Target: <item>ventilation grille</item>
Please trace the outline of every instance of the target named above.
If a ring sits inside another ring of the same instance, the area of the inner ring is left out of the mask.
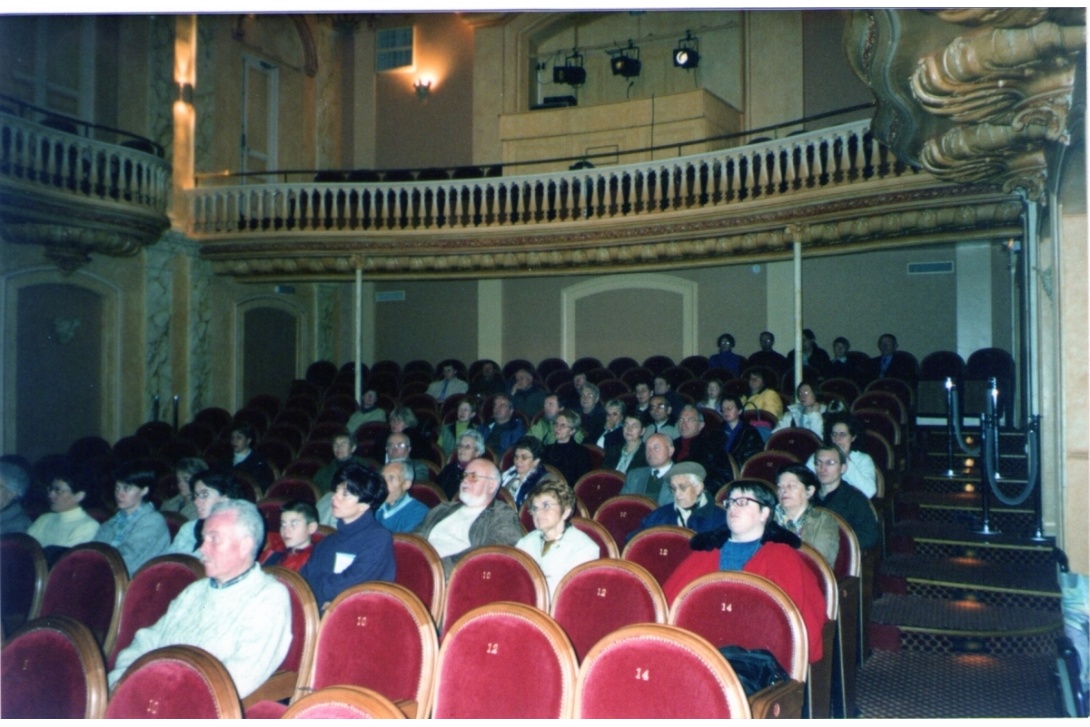
[[[380,303],[383,302],[400,302],[406,300],[406,295],[404,290],[396,290],[392,291],[375,292],[375,301]]]
[[[907,267],[907,271],[909,275],[946,274],[950,274],[954,272],[954,265],[953,261],[939,261],[937,262],[925,262],[909,263]]]

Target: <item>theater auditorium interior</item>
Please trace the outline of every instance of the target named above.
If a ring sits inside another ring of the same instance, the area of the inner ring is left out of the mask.
[[[878,545],[862,551],[848,526],[836,564],[818,559],[829,606],[822,661],[784,666],[789,680],[746,695],[709,636],[683,628],[683,608],[659,608],[577,656],[549,593],[526,606],[479,606],[501,636],[534,626],[505,668],[510,689],[450,693],[457,675],[488,668],[443,620],[443,579],[430,562],[396,594],[430,631],[406,692],[389,687],[409,645],[370,650],[380,667],[322,703],[312,657],[323,626],[303,583],[296,648],[261,693],[300,717],[320,713],[389,716],[1019,718],[1086,716],[1090,344],[1086,205],[1084,8],[425,11],[0,16],[0,438],[5,459],[26,463],[32,478],[21,505],[32,520],[50,509],[44,473],[61,458],[94,474],[82,507],[101,523],[114,515],[114,469],[138,459],[161,478],[153,503],[177,496],[173,467],[184,456],[231,464],[231,428],[246,423],[278,482],[245,495],[279,508],[276,492],[315,498],[314,471],[334,458],[330,442],[373,388],[380,408],[408,407],[420,423],[420,452],[432,477],[449,461],[437,438],[464,399],[488,422],[491,396],[425,394],[447,363],[471,386],[492,361],[509,390],[520,367],[544,390],[570,397],[578,374],[632,410],[637,384],[662,379],[679,401],[703,405],[709,379],[744,397],[755,369],[786,407],[805,380],[825,405],[856,413],[877,472]],[[3,533],[3,716],[44,716],[72,701],[75,717],[125,716],[103,680],[139,581],[108,570],[89,589],[112,594],[94,609],[53,576],[70,556],[99,552],[79,546],[46,562],[31,538]],[[16,699],[15,654],[57,653],[48,631],[73,637],[77,668],[48,676],[55,697]],[[774,482],[779,463],[806,461],[819,439],[775,437],[776,416],[752,406],[743,420],[764,431],[766,470],[734,461],[733,476]],[[171,717],[241,716],[246,710],[228,675],[205,707],[150,695]],[[751,617],[746,648],[798,649],[799,633],[770,636],[772,616]],[[622,479],[579,501],[576,519],[600,526]],[[722,334],[731,333],[739,371],[716,366]],[[389,430],[365,424],[350,433],[371,452]],[[416,482],[412,493],[431,507],[447,498],[433,483]],[[700,683],[723,689],[723,705],[678,691]],[[605,535],[601,553],[629,561],[629,548]],[[555,711],[530,713],[525,694],[539,692]],[[721,411],[702,408],[705,429],[722,427]],[[556,681],[528,665],[558,659]],[[597,472],[603,449],[584,442]],[[398,550],[399,583],[412,568]],[[510,450],[484,455],[510,467]],[[516,412],[528,426],[542,414]]]

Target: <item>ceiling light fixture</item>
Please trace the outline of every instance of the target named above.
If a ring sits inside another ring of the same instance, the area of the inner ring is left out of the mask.
[[[586,79],[586,71],[584,67],[584,59],[583,55],[578,53],[577,49],[573,49],[572,54],[565,57],[564,65],[558,65],[553,67],[553,82],[575,86],[582,85]]]
[[[636,77],[640,75],[642,64],[639,58],[639,48],[635,47],[632,41],[630,40],[627,48],[613,50],[609,51],[610,57],[610,65],[613,75],[618,75],[627,78]]]
[[[677,47],[673,53],[673,63],[675,67],[687,69],[694,69],[698,67],[700,56],[698,51],[699,39],[691,37],[691,32],[687,31],[686,37],[680,40]]]

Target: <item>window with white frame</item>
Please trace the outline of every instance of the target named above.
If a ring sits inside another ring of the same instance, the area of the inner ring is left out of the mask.
[[[376,70],[381,71],[386,71],[413,65],[413,27],[406,27],[386,29],[377,31],[376,58]]]

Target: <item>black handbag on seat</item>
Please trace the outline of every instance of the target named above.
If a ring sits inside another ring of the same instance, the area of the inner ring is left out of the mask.
[[[723,646],[718,649],[731,665],[740,682],[747,697],[755,694],[765,688],[789,680],[789,676],[771,653],[765,649],[758,649],[748,650],[744,648],[735,646]]]

